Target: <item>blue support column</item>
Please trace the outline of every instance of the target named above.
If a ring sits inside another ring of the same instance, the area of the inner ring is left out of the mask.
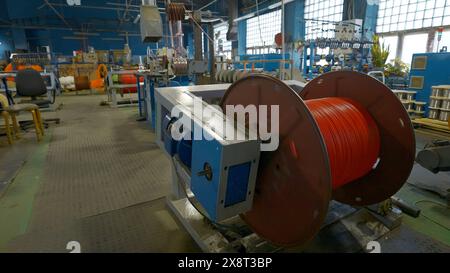
[[[291,42],[295,42],[300,40],[304,40],[305,36],[305,27],[304,16],[305,0],[296,0],[285,5],[285,18],[284,22],[285,26],[286,40]],[[300,53],[294,49],[293,55],[292,55],[294,62],[294,67],[300,68],[301,61],[300,57]],[[291,52],[285,52],[290,55]]]
[[[144,85],[141,89],[140,80],[140,78],[143,76],[137,75],[136,74],[137,82],[137,91],[138,99],[139,117],[142,118],[143,116],[143,108],[142,110],[143,104],[143,98],[145,98],[143,95],[143,90],[145,90],[145,76],[144,79]]]
[[[246,54],[246,50],[247,46],[246,44],[247,30],[247,24],[246,20],[243,20],[238,22],[238,55],[241,56]]]
[[[378,14],[379,4],[373,3],[376,1],[362,1],[344,0],[344,9],[343,20],[362,19],[364,20],[363,26],[365,33],[365,37],[363,37],[364,41],[371,41],[374,34],[375,34]]]
[[[193,33],[191,32],[184,36],[187,38],[187,42],[188,58],[190,59],[194,59],[194,46]]]
[[[9,54],[8,56],[7,52],[13,52],[14,50],[14,45],[12,37],[12,35],[9,30],[5,29],[0,29],[0,60],[4,60],[5,61],[9,59]]]
[[[371,4],[373,5],[368,4],[367,6],[365,18],[364,23],[364,28],[366,31],[366,37],[364,37],[366,41],[372,41],[373,36],[376,32],[377,20],[378,16],[379,6],[378,4]]]
[[[310,47],[310,59],[311,57],[309,64],[309,79],[313,79],[313,66],[315,63],[315,42],[311,42]]]

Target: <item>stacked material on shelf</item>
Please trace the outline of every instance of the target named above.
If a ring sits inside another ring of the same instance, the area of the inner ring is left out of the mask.
[[[416,126],[434,130],[446,133],[450,133],[450,85],[442,85],[438,86],[433,86],[429,98],[428,117],[426,118],[412,120]]]
[[[405,107],[408,112],[412,118],[421,118],[425,115],[424,106],[427,104],[424,102],[416,101],[415,98],[417,92],[413,91],[401,90],[393,90],[393,91]]]
[[[428,118],[443,121],[448,121],[450,117],[450,85],[442,85],[438,86],[432,86],[432,92],[430,98],[429,114]]]
[[[247,76],[252,73],[245,71],[235,70],[231,69],[233,70],[220,70],[216,73],[215,78],[217,82],[232,83]]]

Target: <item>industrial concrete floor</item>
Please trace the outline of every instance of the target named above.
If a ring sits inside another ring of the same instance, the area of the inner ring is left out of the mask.
[[[175,221],[165,206],[165,197],[169,191],[170,168],[169,161],[154,143],[154,135],[145,123],[136,122],[137,112],[135,108],[114,109],[99,104],[106,96],[83,96],[65,95],[57,99],[64,105],[58,113],[43,113],[44,118],[56,116],[61,118],[61,125],[51,125],[44,140],[37,144],[32,131],[10,148],[4,142],[0,147],[0,165],[12,170],[2,175],[7,182],[13,177],[13,181],[3,192],[0,202],[0,251],[27,252],[67,252],[66,246],[69,241],[79,241],[84,252],[194,252],[199,250],[188,235]]]
[[[61,110],[55,113],[44,113],[44,118],[58,116],[63,122],[59,125],[51,125],[44,140],[37,144],[32,132],[25,134],[23,138],[12,146],[8,146],[4,137],[0,139],[0,252],[67,252],[66,246],[69,241],[79,241],[84,252],[196,252],[200,251],[194,242],[165,206],[165,197],[169,194],[170,165],[167,159],[154,143],[154,135],[146,122],[137,122],[137,108],[113,109],[99,104],[106,96],[96,95],[84,96],[64,95],[58,98],[63,105]],[[398,240],[389,240],[393,250],[408,252],[445,251],[450,245],[449,207],[434,194],[418,190],[408,184],[399,194],[402,198],[416,201],[437,199],[439,208],[433,207],[431,202],[425,204],[432,213],[431,220],[408,218],[404,221],[409,229],[399,231]],[[425,243],[423,249],[404,249],[406,243],[419,234]],[[422,148],[433,136],[418,133],[418,149]],[[438,248],[429,248],[436,242],[440,242]],[[398,247],[394,242],[401,242]]]

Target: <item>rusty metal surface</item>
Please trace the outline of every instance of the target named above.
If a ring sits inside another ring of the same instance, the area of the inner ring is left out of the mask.
[[[182,21],[185,19],[185,15],[186,11],[185,7],[183,3],[171,3],[167,5],[166,11],[168,18],[170,22],[178,21]]]
[[[334,191],[333,198],[340,202],[356,206],[362,206],[369,205],[383,201],[396,193],[408,179],[414,163],[416,146],[413,128],[408,114],[402,104],[391,90],[376,79],[361,73],[341,71],[341,72],[328,73],[310,82],[299,95],[305,100],[329,97],[337,97],[350,98],[365,106],[376,122],[379,129],[381,138],[380,161],[374,170],[366,176]]]
[[[224,110],[227,105],[279,105],[280,111],[280,147],[274,152],[262,152],[261,157],[253,207],[251,211],[241,216],[254,232],[263,238],[275,244],[287,246],[301,245],[312,239],[318,231],[325,218],[331,196],[331,181],[329,163],[325,145],[320,132],[312,116],[302,100],[289,86],[274,78],[261,75],[255,75],[240,80],[233,84],[224,96],[221,105]],[[297,152],[292,152],[293,147]]]

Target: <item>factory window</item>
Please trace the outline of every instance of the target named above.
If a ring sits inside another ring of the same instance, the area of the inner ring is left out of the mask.
[[[220,24],[215,26],[214,27],[214,33],[215,47],[216,55],[220,56],[224,56],[228,59],[231,59],[232,53],[232,42],[227,40],[228,24]]]
[[[378,16],[377,27],[377,32],[382,33],[395,32],[405,30],[410,30],[431,27],[436,27],[444,25],[450,25],[450,1],[446,0],[381,0]]]
[[[334,34],[335,26],[338,22],[342,21],[344,2],[344,0],[306,0],[305,7],[305,11],[306,39],[325,38],[334,38]]]
[[[275,35],[281,32],[281,10],[277,10],[272,12],[255,17],[247,20],[247,54],[258,54],[275,53],[276,51],[274,46],[275,42]]]
[[[434,49],[433,47],[434,52],[438,52],[439,51],[445,46],[447,47],[450,52],[450,30],[447,30],[443,32],[442,37],[440,42],[438,41],[438,37],[437,33],[435,38],[434,45]]]
[[[389,47],[390,53],[387,60],[389,62],[393,62],[391,61],[395,60],[397,51],[398,43],[398,36],[383,36],[385,37],[380,37],[380,44],[384,44],[386,46],[384,47]]]
[[[413,54],[418,53],[426,53],[427,49],[427,44],[428,34],[426,33],[417,33],[419,34],[415,34],[405,35],[404,40],[404,45],[408,45],[403,47],[402,55],[401,57],[402,61],[409,64],[412,62],[412,58]]]

